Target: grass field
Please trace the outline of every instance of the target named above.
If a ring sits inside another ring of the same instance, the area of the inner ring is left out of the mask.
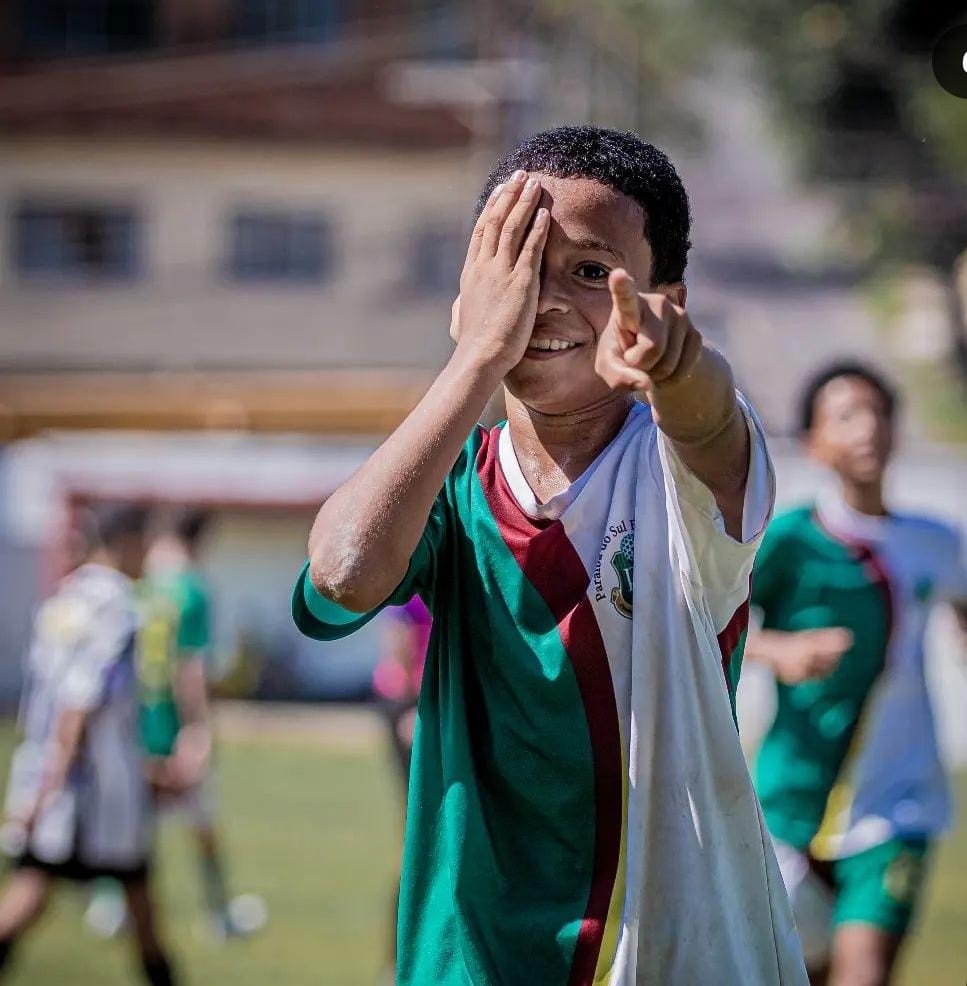
[[[269,927],[254,940],[217,946],[206,934],[187,833],[175,822],[166,823],[161,832],[158,877],[167,926],[186,983],[207,986],[367,986],[376,983],[385,945],[385,926],[399,820],[393,777],[381,746],[364,735],[350,746],[313,739],[235,739],[223,742],[220,751],[220,796],[235,890],[263,894],[271,911]],[[77,891],[64,888],[40,926],[20,950],[10,986],[112,986],[137,981],[125,942],[103,943],[89,936],[82,924],[83,901]],[[901,982],[907,986],[961,986],[967,979],[967,826],[962,825],[940,850],[920,931],[907,953]],[[0,727],[0,772],[4,777],[14,735],[8,725]],[[967,775],[958,782],[962,802],[967,803]]]

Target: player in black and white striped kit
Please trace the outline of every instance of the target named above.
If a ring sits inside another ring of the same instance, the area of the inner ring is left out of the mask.
[[[56,879],[87,880],[102,876],[114,877],[124,888],[135,942],[146,982],[154,986],[170,986],[176,981],[158,933],[148,880],[152,833],[151,802],[138,744],[134,643],[138,623],[132,582],[141,574],[146,544],[147,513],[130,505],[102,505],[91,511],[93,542],[86,561],[64,579],[37,613],[29,656],[21,716],[23,740],[14,757],[8,785],[3,846],[14,858],[14,868],[0,894],[0,971],[8,964],[13,944],[41,917]]]

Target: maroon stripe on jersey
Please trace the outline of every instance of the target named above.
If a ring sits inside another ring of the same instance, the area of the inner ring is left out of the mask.
[[[592,875],[588,899],[578,935],[568,982],[569,986],[589,986],[593,981],[618,868],[622,821],[622,774],[620,736],[615,695],[604,643],[587,592],[590,578],[560,521],[530,519],[516,502],[498,463],[499,429],[495,428],[485,438],[477,458],[478,477],[501,535],[525,575],[544,600],[557,623],[561,639],[573,669],[586,716],[592,752],[595,789],[595,825]]]
[[[883,560],[869,543],[830,529],[824,522],[817,509],[813,511],[813,518],[818,527],[829,537],[845,546],[861,565],[870,583],[876,587],[881,595],[884,607],[886,653],[888,653],[895,626],[894,588],[889,571]]]
[[[728,687],[730,687],[729,674],[730,664],[742,634],[747,628],[749,623],[750,609],[749,596],[744,601],[737,609],[724,629],[717,635],[717,639],[721,657],[723,673]]]

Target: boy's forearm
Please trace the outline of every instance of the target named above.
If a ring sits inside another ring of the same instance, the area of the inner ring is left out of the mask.
[[[454,355],[419,404],[394,433],[321,508],[309,538],[310,574],[314,587],[325,596],[352,611],[365,613],[386,600],[402,581],[444,480],[503,376],[524,356],[534,325],[539,298],[541,260],[550,227],[550,211],[538,207],[541,192],[538,180],[525,182],[526,173],[517,170],[509,181],[497,186],[476,221],[460,281],[460,296],[451,333],[459,341]]]
[[[720,353],[706,344],[692,367],[684,374],[653,385],[649,392],[655,420],[664,433],[677,444],[699,446],[706,443],[722,431],[726,424],[738,411],[731,368]]]
[[[72,766],[77,757],[87,717],[86,712],[75,709],[65,709],[59,713],[55,729],[54,740],[45,763],[40,795],[38,801],[42,800],[45,796],[61,789]]]
[[[319,592],[348,609],[359,612],[368,611],[383,602],[401,582],[427,522],[432,504],[500,379],[500,370],[458,348],[416,408],[355,474],[322,505],[310,534],[309,548],[311,581]]]
[[[731,369],[722,355],[705,344],[700,356],[686,375],[655,386],[650,395],[656,423],[674,444],[679,456],[694,474],[706,484],[715,496],[730,534],[741,536],[741,522],[750,451],[750,441],[748,428],[737,402]]]

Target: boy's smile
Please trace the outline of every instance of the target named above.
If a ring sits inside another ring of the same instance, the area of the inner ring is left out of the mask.
[[[611,390],[594,370],[596,344],[610,317],[612,302],[608,287],[608,274],[616,267],[624,267],[641,285],[651,284],[652,250],[644,235],[645,219],[641,206],[629,197],[594,180],[585,178],[562,178],[538,174],[542,189],[541,205],[550,210],[551,224],[542,259],[540,293],[533,334],[523,359],[505,378],[510,392],[531,407],[549,413],[564,413],[605,397]]]

